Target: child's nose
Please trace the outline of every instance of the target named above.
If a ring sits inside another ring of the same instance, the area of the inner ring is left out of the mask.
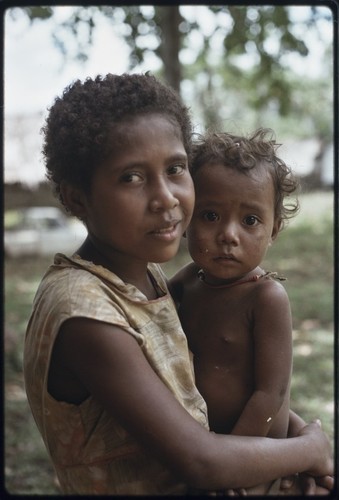
[[[172,188],[166,181],[162,180],[156,184],[153,188],[151,197],[150,204],[151,211],[157,212],[158,211],[162,211],[172,209],[178,205],[179,205],[179,201],[174,192]]]
[[[239,243],[239,234],[237,224],[233,222],[227,222],[229,223],[223,225],[218,235],[218,242],[221,244],[228,244],[235,245]]]

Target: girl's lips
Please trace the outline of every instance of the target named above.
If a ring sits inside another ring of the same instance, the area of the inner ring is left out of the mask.
[[[176,226],[182,221],[179,219],[172,219],[165,221],[165,220],[152,230],[151,229],[150,233],[162,233],[173,230],[177,227]]]
[[[170,225],[172,226],[169,226],[165,228],[158,229],[153,231],[154,234],[164,234],[170,232],[174,230],[176,226],[174,225]]]
[[[166,241],[171,241],[177,238],[178,236],[178,226],[181,221],[179,220],[173,220],[175,221],[171,221],[171,223],[155,229],[151,231],[150,232],[149,234],[158,238],[159,239]]]

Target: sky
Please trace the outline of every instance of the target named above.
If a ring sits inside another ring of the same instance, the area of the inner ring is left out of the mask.
[[[115,36],[108,21],[104,19],[100,22],[100,29],[95,30],[93,44],[88,53],[88,61],[82,64],[73,60],[64,61],[63,57],[53,43],[51,35],[53,21],[36,21],[32,26],[22,12],[17,11],[17,17],[14,21],[7,13],[5,19],[5,69],[4,73],[5,127],[5,168],[4,172],[5,182],[14,182],[18,180],[31,186],[44,179],[44,168],[40,154],[42,139],[40,132],[48,108],[53,102],[56,96],[61,94],[64,88],[77,78],[82,79],[110,72],[119,74],[127,71],[128,49],[122,40]],[[18,121],[20,116],[30,117],[28,131],[24,138],[18,136]],[[57,18],[60,22],[69,13],[70,7],[57,7],[56,12]],[[112,58],[112,46],[117,57]]]
[[[63,57],[53,43],[51,35],[54,20],[36,21],[31,25],[24,15],[20,15],[14,22],[7,14],[6,19],[5,48],[5,98],[8,113],[25,113],[41,111],[74,79],[83,78],[101,73],[114,72],[121,73],[127,69],[128,50],[123,41],[114,35],[108,21],[104,19],[100,22],[100,30],[95,30],[93,46],[89,49],[88,61],[83,64],[72,60],[64,61]],[[56,7],[57,19],[63,20],[71,8],[67,7]],[[116,53],[120,55],[112,60],[112,44]]]
[[[89,76],[93,77],[98,74],[121,73],[128,70],[128,48],[120,38],[114,35],[110,22],[106,19],[100,20],[100,29],[95,29],[93,44],[88,53],[88,61],[82,64],[70,58],[65,61],[52,41],[51,32],[54,22],[59,23],[68,16],[71,7],[56,7],[54,20],[35,21],[32,25],[18,7],[11,12],[15,14],[14,20],[7,11],[5,15],[4,79],[5,129],[5,182],[19,181],[32,185],[44,179],[44,169],[40,154],[42,140],[40,130],[47,112],[47,108],[53,103],[55,97],[61,94],[64,88],[77,78],[83,79]],[[324,45],[314,42],[313,34],[308,34],[312,43],[312,54],[308,61],[291,61],[304,76],[309,70],[314,74],[319,71]],[[157,70],[159,65],[154,58],[150,57],[143,66],[135,69],[135,71]],[[190,11],[193,16],[201,14],[200,21],[205,23],[204,29],[208,30],[208,18],[204,12],[196,7]],[[296,10],[295,15],[300,17],[305,14],[307,7]],[[21,116],[25,117],[25,130],[20,120]],[[68,48],[72,49],[71,42]]]

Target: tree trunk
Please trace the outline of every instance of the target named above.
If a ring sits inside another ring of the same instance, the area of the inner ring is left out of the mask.
[[[164,68],[164,77],[169,85],[180,94],[181,70],[181,66],[179,60],[179,53],[181,46],[181,35],[179,30],[179,26],[182,19],[180,14],[178,5],[172,5],[174,6],[156,7],[158,24],[161,29],[162,42],[159,48],[159,55],[163,62]]]
[[[319,148],[317,153],[314,159],[313,168],[311,172],[302,178],[302,184],[309,190],[315,190],[324,188],[324,167],[325,169],[324,159],[326,151],[330,143],[325,139],[321,137],[318,137]]]

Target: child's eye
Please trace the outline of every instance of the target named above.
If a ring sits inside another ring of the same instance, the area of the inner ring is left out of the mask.
[[[211,222],[215,222],[215,221],[219,220],[219,217],[217,213],[212,211],[208,211],[203,214],[203,218],[207,221]]]
[[[245,224],[249,226],[253,226],[257,224],[259,221],[259,220],[256,216],[252,215],[245,217],[244,222]]]

